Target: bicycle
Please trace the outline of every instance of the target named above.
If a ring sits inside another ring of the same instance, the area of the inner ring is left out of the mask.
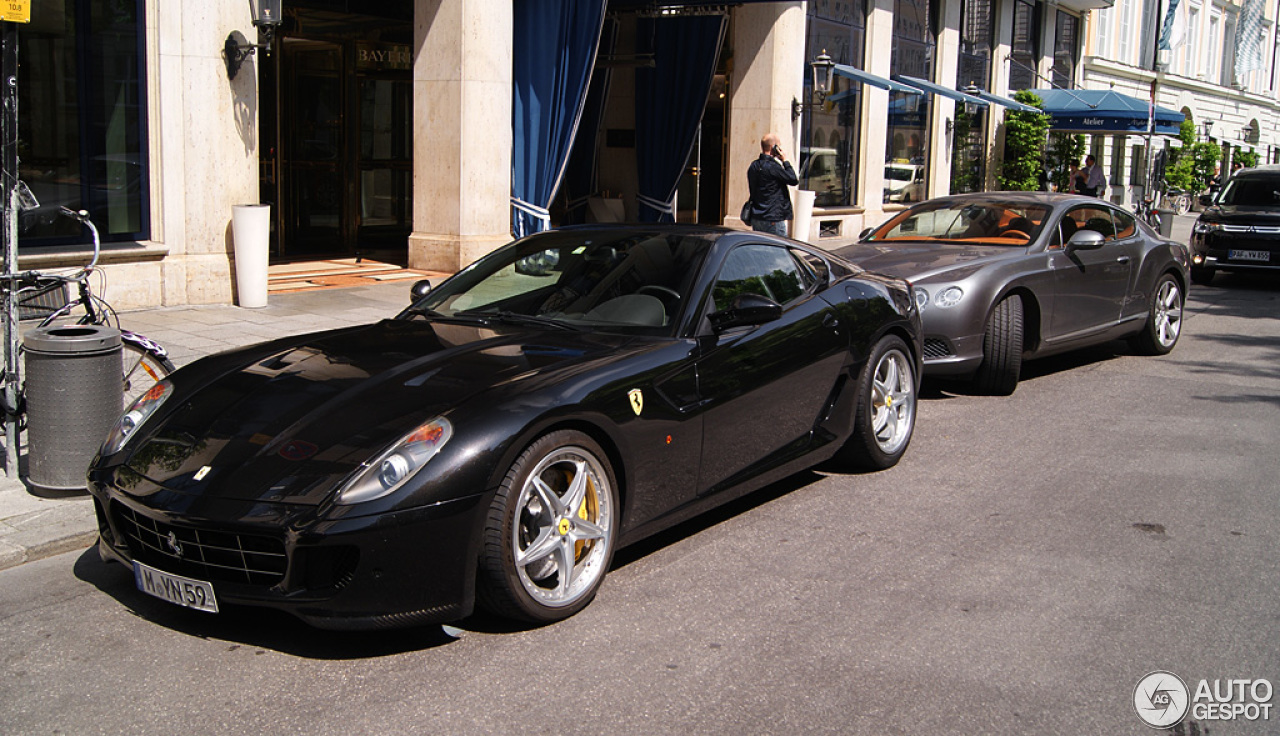
[[[61,214],[76,220],[89,230],[92,237],[93,257],[88,265],[68,275],[31,270],[0,276],[0,290],[6,291],[5,298],[16,299],[20,320],[40,319],[37,328],[47,327],[72,316],[77,307],[84,312],[72,324],[107,326],[120,330],[122,349],[123,409],[175,369],[166,351],[161,345],[138,333],[122,329],[116,311],[103,299],[92,292],[90,277],[96,270],[101,248],[99,232],[85,211],[75,211],[62,207]],[[20,378],[0,371],[0,384],[4,389],[0,404],[7,419],[17,419],[20,429],[25,426],[26,411],[24,387],[16,384],[10,392],[10,386]],[[73,284],[76,288],[74,298],[67,293]]]
[[[1150,197],[1143,197],[1135,206],[1135,214],[1157,232],[1160,232],[1162,219],[1161,214],[1153,205],[1154,200]]]
[[[1192,200],[1191,193],[1187,191],[1174,187],[1169,187],[1165,193],[1166,201],[1171,210],[1177,215],[1183,215],[1191,208]]]

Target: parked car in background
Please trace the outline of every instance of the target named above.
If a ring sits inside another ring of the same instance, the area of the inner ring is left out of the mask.
[[[1205,208],[1194,225],[1190,244],[1192,250],[1191,279],[1198,284],[1209,284],[1217,271],[1280,272],[1280,165],[1269,165],[1236,171],[1216,195],[1205,195],[1200,199]]]
[[[1141,352],[1158,355],[1172,351],[1180,334],[1190,258],[1185,245],[1163,239],[1129,211],[1093,197],[1032,192],[986,192],[933,199],[907,209],[836,253],[866,269],[909,279],[924,322],[924,368],[926,375],[971,377],[978,392],[1010,395],[1016,388],[1023,361],[1120,338],[1130,338]]]
[[[325,629],[401,626],[466,617],[476,603],[502,616],[539,623],[568,618],[593,600],[616,549],[831,457],[868,470],[890,467],[905,454],[913,433],[920,363],[919,316],[905,281],[866,273],[821,249],[755,232],[680,226],[587,226],[540,233],[500,248],[425,293],[393,320],[282,339],[205,358],[173,373],[127,410],[88,473],[99,519],[101,556],[131,566],[139,591],[187,607],[216,613],[224,603],[273,607]]]
[[[918,202],[924,198],[924,166],[905,162],[889,162],[885,167],[884,201],[900,203]]]

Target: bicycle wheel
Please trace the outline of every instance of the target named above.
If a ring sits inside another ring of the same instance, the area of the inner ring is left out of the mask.
[[[174,365],[166,358],[157,355],[127,341],[122,347],[123,381],[123,407],[128,407],[135,400],[175,369]]]
[[[1190,208],[1191,200],[1189,195],[1184,193],[1176,196],[1173,200],[1173,209],[1176,215],[1184,215]]]

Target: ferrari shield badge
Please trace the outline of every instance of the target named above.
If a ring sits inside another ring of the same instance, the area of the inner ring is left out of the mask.
[[[639,389],[633,389],[628,392],[628,396],[631,408],[638,417],[641,413],[643,408],[644,401],[643,392]]]

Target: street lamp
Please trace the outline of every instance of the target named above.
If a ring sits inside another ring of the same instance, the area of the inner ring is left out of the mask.
[[[810,64],[811,68],[813,93],[817,98],[818,104],[822,104],[831,92],[834,63],[824,49]],[[797,120],[804,110],[812,107],[812,103],[803,103],[793,98],[792,109],[792,121]]]
[[[1255,143],[1254,135],[1257,133],[1257,130],[1251,122],[1242,127],[1240,131],[1240,135],[1242,140],[1249,143]]]
[[[229,80],[234,80],[243,62],[258,49],[262,49],[265,55],[269,55],[274,35],[281,22],[281,0],[250,0],[250,5],[253,16],[253,25],[258,29],[260,43],[251,45],[239,31],[231,31],[224,44],[224,56]]]

